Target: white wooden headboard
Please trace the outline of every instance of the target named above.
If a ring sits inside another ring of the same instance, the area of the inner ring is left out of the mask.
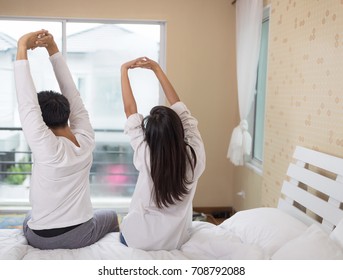
[[[312,150],[303,147],[297,146],[293,156],[296,162],[290,164],[286,175],[290,178],[284,181],[281,191],[278,207],[301,220],[309,225],[315,222],[321,224],[324,229],[330,233],[343,217],[343,159],[330,155]]]

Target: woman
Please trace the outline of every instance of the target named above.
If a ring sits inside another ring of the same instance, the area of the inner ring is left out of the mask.
[[[203,142],[197,126],[197,120],[191,116],[190,112],[180,98],[160,66],[154,61],[144,57],[130,61],[122,65],[121,70],[122,95],[127,121],[124,132],[130,137],[131,145],[134,150],[134,164],[139,172],[137,183],[128,213],[124,218],[121,225],[121,242],[131,247],[147,250],[170,250],[180,248],[182,244],[189,239],[192,219],[192,203],[198,180],[205,168],[205,152]],[[170,104],[170,108],[165,106],[157,106],[152,109],[149,116],[145,118],[137,112],[137,105],[131,89],[128,73],[129,69],[133,69],[138,67],[152,70],[158,79]]]

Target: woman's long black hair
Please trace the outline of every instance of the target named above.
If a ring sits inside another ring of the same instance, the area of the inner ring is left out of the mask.
[[[167,207],[177,201],[181,201],[184,196],[189,192],[187,185],[191,184],[193,178],[187,178],[187,170],[190,166],[193,176],[196,163],[196,155],[193,148],[185,142],[183,126],[179,116],[171,108],[164,106],[157,106],[151,109],[149,116],[145,117],[142,124],[145,135],[145,139],[150,149],[151,178],[154,184],[153,195],[156,203],[159,208]]]

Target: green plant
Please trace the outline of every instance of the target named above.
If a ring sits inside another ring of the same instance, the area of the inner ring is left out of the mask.
[[[18,165],[14,165],[9,168],[8,168],[7,172],[12,173],[16,173],[14,174],[8,174],[4,181],[12,185],[19,185],[23,183],[27,176],[27,174],[25,174],[26,173],[31,171],[31,165],[29,164],[16,164]],[[21,173],[25,173],[23,174],[19,174]]]

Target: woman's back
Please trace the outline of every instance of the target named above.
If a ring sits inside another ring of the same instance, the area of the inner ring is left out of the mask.
[[[121,226],[122,242],[132,247],[148,250],[170,250],[178,248],[189,238],[192,216],[192,203],[198,180],[205,168],[205,149],[197,125],[197,120],[190,113],[186,106],[181,102],[175,90],[160,66],[153,60],[143,57],[128,62],[122,65],[121,72],[122,97],[127,118],[125,133],[129,135],[131,145],[134,151],[134,164],[139,172],[137,183],[127,216],[123,220]],[[136,103],[129,80],[128,71],[137,67],[149,69],[153,71],[160,83],[173,112],[162,106],[152,109],[149,116],[143,121],[143,116],[138,114]]]
[[[189,111],[182,102],[178,102],[170,107],[178,114],[185,129],[185,139],[192,148],[198,161],[193,171],[189,164],[186,173],[186,177],[191,179],[191,183],[187,185],[187,194],[183,195],[180,200],[174,200],[174,204],[168,204],[168,206],[159,207],[154,196],[154,184],[151,177],[150,159],[150,148],[146,141],[143,129],[141,125],[143,118],[140,114],[135,114],[129,117],[125,130],[130,137],[132,146],[134,150],[134,163],[139,172],[136,188],[132,199],[128,215],[122,220],[121,229],[128,246],[148,250],[159,250],[163,249],[168,250],[179,248],[189,237],[189,229],[192,219],[192,202],[195,193],[197,182],[205,167],[205,153],[203,143],[197,127],[197,120],[191,116]]]

